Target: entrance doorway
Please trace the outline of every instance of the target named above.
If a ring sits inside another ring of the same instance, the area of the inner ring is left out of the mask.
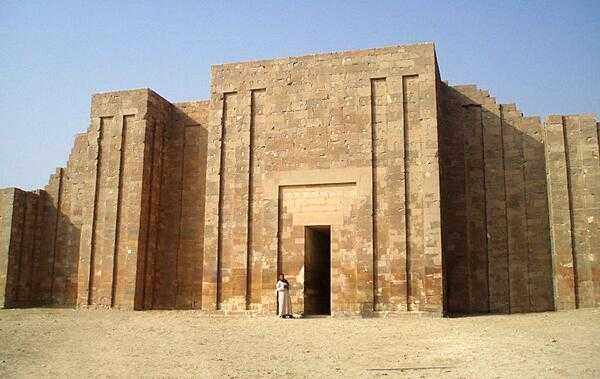
[[[304,315],[331,315],[331,231],[330,226],[305,226],[304,283]]]

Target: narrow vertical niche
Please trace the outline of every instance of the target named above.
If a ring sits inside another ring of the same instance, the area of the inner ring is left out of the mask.
[[[29,210],[28,192],[16,192],[15,195],[19,193],[22,203],[22,213],[19,221],[20,223],[20,232],[17,255],[15,290],[14,300],[16,307],[24,307],[25,303],[21,300],[22,294],[22,271],[24,271],[23,265],[25,264],[24,259],[25,254],[24,250],[27,234],[26,230],[27,226],[27,217]]]
[[[283,272],[283,268],[281,243],[283,224],[282,226],[283,220],[283,211],[284,213],[283,204],[283,187],[279,186],[278,189],[277,202],[278,200],[277,209],[277,254],[276,271],[277,277]]]
[[[465,165],[464,169],[466,202],[466,240],[467,244],[466,255],[467,272],[465,279],[467,281],[468,295],[466,310],[471,313],[483,313],[489,311],[489,280],[487,252],[487,237],[485,181],[485,160],[483,138],[482,108],[480,104],[465,104],[462,109],[463,113],[463,127],[464,133],[463,150]]]
[[[99,207],[106,202],[107,188],[106,189],[107,173],[104,168],[103,162],[108,155],[110,147],[110,138],[106,142],[104,137],[108,130],[110,136],[110,129],[112,125],[113,117],[102,117],[100,120],[97,143],[98,148],[96,168],[95,193],[93,207],[92,232],[90,258],[90,266],[88,286],[88,305],[94,304],[95,289],[96,254],[100,251],[102,254],[102,246],[101,239],[98,238],[98,226],[97,219],[105,217],[105,207]]]
[[[151,279],[152,267],[150,267],[150,259],[152,252],[150,244],[152,217],[152,204],[155,194],[153,190],[154,164],[155,124],[153,123],[152,125],[147,127],[145,139],[145,143],[149,146],[148,152],[149,160],[148,189],[147,207],[145,225],[146,225],[144,249],[143,268],[140,281],[141,285],[141,308],[146,309],[151,308],[152,304],[148,289]]]
[[[164,165],[165,149],[164,150],[166,136],[164,120],[154,121],[155,132],[154,137],[155,138],[153,154],[157,156],[152,162],[156,165],[157,175],[153,177],[152,185],[155,186],[156,200],[152,205],[152,212],[154,215],[154,220],[152,224],[153,229],[152,233],[154,238],[152,246],[152,265],[153,273],[151,302],[153,307],[161,307],[164,300],[160,289],[162,270],[162,257],[159,250],[161,235],[159,227],[161,223],[161,216],[162,190],[161,192]]]
[[[223,93],[223,102],[221,124],[221,139],[220,154],[219,177],[218,215],[217,234],[217,272],[216,295],[216,306],[217,310],[221,309],[222,295],[222,263],[223,253],[222,249],[223,241],[223,208],[224,192],[226,184],[225,175],[226,177],[225,167],[227,156],[226,157],[227,142],[228,112],[231,105],[230,103],[237,93],[235,92]]]
[[[263,114],[263,98],[265,93],[265,89],[256,89],[251,91],[249,138],[248,157],[249,155],[248,190],[247,225],[247,234],[246,289],[246,309],[250,308],[252,296],[252,283],[253,249],[253,221],[254,199],[254,193],[255,147],[255,131],[258,122],[257,118]]]
[[[183,126],[182,139],[182,157],[180,167],[181,172],[179,222],[177,265],[177,273],[176,308],[192,308],[197,307],[196,300],[201,293],[203,252],[202,244],[203,240],[204,200],[205,194],[202,181],[206,171],[201,162],[201,150],[202,128],[200,124],[192,124]],[[181,232],[185,230],[194,230],[197,232],[192,234]]]
[[[116,223],[113,266],[113,277],[111,303],[112,307],[119,305],[117,300],[118,288],[120,259],[123,254],[122,250],[126,249],[126,242],[127,232],[125,229],[126,221],[128,220],[123,221],[123,216],[124,204],[126,204],[128,199],[128,188],[123,181],[130,177],[130,172],[131,164],[128,152],[129,150],[127,144],[130,142],[128,136],[130,128],[130,123],[134,116],[132,115],[124,115],[122,121],[122,125],[120,147],[120,156],[117,199]]]
[[[509,227],[508,200],[509,202],[508,193],[507,175],[505,141],[505,131],[506,127],[505,110],[502,104],[499,105],[500,119],[500,144],[502,163],[503,181],[504,197],[503,202],[504,206],[506,246],[505,251],[506,259],[507,281],[507,309],[508,313],[511,313],[511,297],[510,284],[511,280],[510,265],[511,263],[509,249],[510,249],[509,232]]]
[[[482,172],[481,170],[483,185],[482,212],[482,222],[484,232],[481,237],[483,245],[482,258],[485,259],[484,267],[485,275],[484,281],[486,286],[486,298],[483,305],[486,307],[485,312],[490,312],[490,282],[489,253],[489,244],[488,237],[489,233],[487,221],[488,219],[488,212],[487,208],[488,200],[488,196],[487,192],[488,184],[486,181],[486,169],[487,165],[486,160],[486,146],[484,132],[485,134],[484,117],[484,110],[482,106],[479,106],[479,127],[481,131],[479,142],[481,146]]]
[[[63,182],[63,178],[64,172],[63,168],[58,168],[58,188],[56,194],[56,207],[52,221],[53,223],[51,227],[52,229],[52,254],[50,262],[50,273],[48,285],[49,286],[48,293],[48,298],[50,302],[53,302],[54,281],[55,275],[55,265],[57,246],[57,241],[59,220],[62,210]]]
[[[417,221],[413,214],[415,205],[419,204],[413,204],[414,197],[411,192],[413,189],[413,182],[420,173],[420,162],[413,156],[415,151],[411,148],[411,144],[415,144],[420,142],[417,133],[420,133],[418,126],[419,122],[418,115],[419,106],[418,102],[419,96],[418,79],[418,75],[402,76],[403,125],[404,156],[405,178],[405,214],[406,272],[407,310],[414,310],[413,275],[413,255],[418,247],[416,243],[417,238],[413,234],[413,229],[419,230],[415,224]]]
[[[382,284],[379,279],[378,264],[380,252],[379,248],[378,227],[379,206],[378,195],[379,178],[377,173],[378,163],[378,146],[379,131],[378,129],[382,127],[386,120],[387,104],[387,85],[386,78],[374,78],[370,80],[371,94],[371,145],[372,201],[372,230],[373,252],[373,310],[377,311],[381,299],[379,294]]]
[[[579,267],[578,263],[576,238],[575,227],[576,229],[574,210],[575,202],[573,194],[572,171],[575,165],[573,164],[571,154],[571,148],[570,144],[577,142],[569,141],[566,118],[564,116],[561,118],[563,137],[563,141],[565,153],[566,181],[567,183],[567,193],[569,208],[569,215],[571,226],[570,239],[571,237],[571,246],[573,266],[572,268],[573,276],[573,283],[575,302],[575,308],[580,308],[580,297],[578,271]]]

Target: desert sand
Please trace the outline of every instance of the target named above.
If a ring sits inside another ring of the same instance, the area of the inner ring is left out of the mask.
[[[600,308],[565,312],[449,318],[407,316],[391,318],[314,318],[287,320],[263,316],[259,317],[208,315],[194,311],[153,311],[141,312],[57,309],[22,309],[18,310],[0,310],[0,377],[139,377],[273,377],[277,376],[296,377],[488,377],[492,378],[537,377],[600,377]]]

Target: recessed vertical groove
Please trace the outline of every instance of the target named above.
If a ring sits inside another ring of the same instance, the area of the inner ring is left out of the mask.
[[[259,91],[264,93],[265,89],[258,89],[254,90],[251,90],[250,103],[249,145],[248,152],[248,195],[247,218],[247,238],[246,283],[246,310],[250,309],[252,293],[252,283],[253,237],[253,220],[254,198],[254,158],[256,115],[256,96]]]
[[[277,210],[278,208],[277,215],[277,263],[276,261],[277,269],[277,277],[283,273],[283,267],[281,245],[282,227],[283,229],[282,223],[283,203],[282,194],[283,190],[280,185],[278,188],[277,202],[278,202]]]
[[[118,266],[119,262],[118,257],[119,253],[120,237],[122,207],[123,177],[126,146],[127,120],[127,116],[123,116],[122,121],[122,125],[120,147],[119,169],[117,191],[117,198],[116,221],[113,257],[113,271],[112,282],[111,303],[111,307],[115,307],[116,299],[118,276]]]
[[[527,260],[526,264],[527,274],[527,286],[529,305],[529,311],[531,311],[533,306],[531,287],[532,287],[531,266],[531,256],[532,254],[530,234],[530,228],[527,209],[529,204],[528,199],[529,194],[527,189],[526,166],[528,163],[525,156],[525,134],[523,130],[520,130],[521,136],[521,146],[523,163],[521,166],[522,181],[523,179],[524,204],[523,208],[525,224],[525,233],[524,235],[527,246]],[[528,127],[527,125],[523,125],[524,129]],[[525,122],[522,118],[520,122]]]
[[[217,208],[218,206],[218,217],[217,232],[218,236],[217,241],[217,263],[216,298],[216,308],[217,310],[221,309],[222,295],[222,260],[223,228],[223,206],[225,183],[224,170],[226,155],[226,134],[228,103],[228,98],[235,93],[231,92],[232,93],[224,93],[223,100],[221,124],[221,139],[220,154],[219,177],[219,192]]]
[[[186,130],[187,126],[183,126],[182,131],[181,163],[180,167],[181,173],[180,187],[179,189],[180,193],[179,204],[179,221],[178,219],[179,227],[176,252],[175,257],[175,270],[176,280],[175,299],[174,301],[176,309],[178,307],[179,291],[179,284],[181,280],[179,270],[179,256],[181,252],[182,229],[183,227],[183,213],[184,191],[184,182],[185,168],[186,154],[185,156],[186,148]]]
[[[469,137],[466,123],[467,119],[467,106],[462,106],[462,122],[461,126],[463,133],[463,147],[464,173],[463,172],[464,181],[463,185],[465,190],[466,226],[465,234],[466,240],[466,249],[467,257],[466,261],[467,267],[466,281],[467,285],[467,305],[469,313],[473,312],[472,305],[472,256],[471,241],[470,218],[471,214],[470,191],[470,183],[468,183],[469,173],[469,167],[470,167],[468,154],[469,144]]]
[[[506,170],[504,148],[504,113],[503,106],[499,104],[500,116],[500,142],[502,165],[504,188],[505,219],[505,223],[506,227],[505,231],[507,236],[506,241],[506,250],[507,273],[508,309],[508,313],[511,313],[511,307],[510,270],[510,263],[509,244],[508,235],[509,229],[509,225],[507,204],[507,193],[506,174]]]
[[[55,267],[56,247],[57,241],[57,236],[60,213],[62,203],[63,181],[63,170],[61,167],[58,171],[59,175],[58,184],[57,200],[57,204],[55,214],[55,221],[53,231],[52,240],[52,258],[50,278],[50,289],[49,298],[52,302],[53,296],[54,283]],[[94,208],[95,206],[95,199],[94,201]],[[92,235],[93,237],[93,230]],[[88,294],[89,297],[89,291]]]
[[[580,301],[579,294],[578,266],[577,261],[575,238],[575,229],[574,208],[573,191],[571,179],[571,157],[570,157],[567,131],[567,127],[564,115],[561,119],[565,154],[565,159],[567,186],[567,190],[569,209],[569,215],[571,226],[570,234],[572,258],[573,262],[573,279],[575,303],[575,308],[579,308]]]
[[[100,189],[100,184],[102,165],[102,146],[101,146],[104,130],[104,118],[100,118],[100,124],[97,141],[97,145],[98,151],[97,150],[96,171],[95,188],[91,234],[90,260],[89,265],[90,265],[88,285],[88,293],[87,304],[92,306],[93,298],[93,289],[94,281],[95,261],[96,239],[97,218],[98,212],[98,203],[97,205]]]
[[[150,233],[150,228],[152,217],[151,218],[152,204],[152,200],[154,195],[152,187],[152,182],[154,167],[154,146],[155,126],[154,124],[149,128],[151,135],[149,139],[150,147],[149,152],[150,156],[149,185],[149,193],[147,207],[147,212],[145,244],[145,249],[143,270],[142,293],[141,298],[142,308],[146,308],[147,301],[146,300],[146,286],[149,255],[148,254],[150,251],[149,247]]]
[[[156,207],[156,221],[157,229],[155,235],[153,257],[153,270],[154,270],[152,286],[152,303],[154,308],[155,295],[156,297],[156,284],[157,282],[156,277],[157,267],[156,262],[158,253],[158,249],[160,245],[160,233],[158,229],[160,224],[160,218],[161,214],[160,210],[161,198],[161,188],[163,171],[164,155],[163,153],[164,149],[164,143],[165,137],[164,128],[159,125],[161,124],[155,124],[160,131],[160,142],[158,154],[158,183],[157,187],[158,193]],[[153,138],[157,138],[156,132]],[[156,146],[156,141],[154,145]]]
[[[34,301],[36,303],[35,299],[37,295],[36,282],[34,276],[35,272],[34,267],[35,266],[37,242],[38,233],[40,228],[39,224],[40,214],[41,199],[42,199],[41,191],[36,191],[35,204],[35,211],[33,223],[32,239],[31,256],[31,263],[29,267],[29,271],[28,275],[30,282],[30,290],[29,297],[30,305],[37,305],[30,302]]]
[[[408,178],[408,158],[409,134],[407,129],[408,125],[407,118],[408,118],[407,101],[407,86],[404,77],[402,78],[403,92],[403,146],[404,154],[403,158],[404,162],[404,190],[405,196],[404,200],[405,216],[405,234],[406,268],[406,288],[407,310],[410,311],[412,307],[411,304],[411,283],[412,279],[411,270],[411,262],[410,255],[411,251],[410,246],[410,221],[409,208],[410,186]]]
[[[378,225],[377,221],[378,213],[378,205],[377,190],[378,186],[377,169],[377,146],[376,109],[375,98],[376,92],[375,85],[376,81],[385,81],[385,78],[381,79],[371,79],[370,83],[371,89],[371,161],[372,183],[372,232],[373,254],[372,260],[373,270],[373,310],[376,311],[378,302],[378,280],[378,260],[379,256],[378,241]]]
[[[21,233],[19,241],[18,255],[16,268],[17,273],[14,299],[15,297],[15,303],[17,307],[23,306],[20,300],[21,284],[21,269],[23,254],[24,256],[23,248],[25,237],[25,231],[26,225],[28,208],[27,193],[22,191],[24,201],[23,202],[21,228]]]
[[[411,218],[411,206],[410,195],[411,188],[409,171],[411,155],[409,151],[410,141],[409,124],[408,119],[409,115],[408,108],[408,88],[407,79],[417,78],[416,74],[407,76],[402,76],[403,132],[403,146],[404,154],[403,158],[404,174],[404,197],[405,219],[405,239],[406,261],[406,289],[407,311],[413,311],[413,305],[411,300],[413,296],[412,279],[412,257],[411,240],[412,236],[410,231],[412,219]]]
[[[484,110],[482,106],[480,106],[480,122],[481,132],[482,160],[482,170],[483,190],[483,221],[485,241],[484,244],[484,251],[487,257],[486,262],[486,269],[487,297],[487,312],[490,312],[490,300],[491,296],[490,287],[490,263],[488,233],[488,226],[487,222],[488,218],[487,209],[487,198],[486,167],[486,153],[484,121]]]

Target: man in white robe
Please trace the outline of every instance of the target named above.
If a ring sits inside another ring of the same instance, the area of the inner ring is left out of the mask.
[[[285,278],[283,274],[280,274],[278,280],[276,284],[276,290],[278,305],[278,316],[285,318],[292,318],[292,314],[291,301],[289,291],[289,283]]]

